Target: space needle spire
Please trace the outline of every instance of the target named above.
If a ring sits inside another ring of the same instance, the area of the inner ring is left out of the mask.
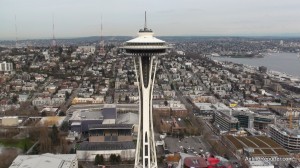
[[[147,28],[146,11],[145,13],[145,22],[144,29],[140,29],[138,37],[128,41],[125,44],[122,48],[125,52],[125,55],[133,56],[134,60],[135,70],[137,78],[137,82],[139,83],[139,124],[136,150],[135,161],[135,168],[157,168],[157,164],[156,149],[154,135],[153,123],[152,110],[152,104],[153,90],[156,71],[157,63],[157,57],[165,55],[167,52],[168,47],[165,41],[153,37],[153,33],[152,30]],[[135,64],[138,63],[138,66]]]
[[[146,10],[145,13],[145,19],[144,28],[146,31],[147,27],[147,21]]]

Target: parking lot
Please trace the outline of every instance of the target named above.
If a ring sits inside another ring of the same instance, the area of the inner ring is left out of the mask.
[[[208,152],[206,145],[204,145],[202,140],[200,136],[190,136],[192,137],[187,137],[183,138],[180,142],[178,138],[170,137],[166,137],[165,140],[166,147],[171,153],[178,152],[185,152],[192,154],[196,154]]]

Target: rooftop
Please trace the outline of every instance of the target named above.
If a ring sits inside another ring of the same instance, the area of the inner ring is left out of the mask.
[[[135,149],[135,145],[134,143],[130,141],[126,142],[91,142],[83,141],[79,146],[77,150],[120,150],[131,149]]]
[[[121,114],[119,115],[117,119],[117,123],[120,124],[138,124],[139,122],[138,114],[130,112],[131,113]]]
[[[106,108],[100,109],[99,107],[99,110],[92,109],[92,110],[87,109],[79,110],[74,111],[70,120],[95,120],[112,119],[116,119],[117,112],[116,108]]]
[[[249,161],[249,165],[252,166],[274,166],[271,162],[267,161]]]
[[[292,129],[288,128],[281,124],[275,124],[277,125],[272,124],[272,125],[269,126],[277,130],[283,134],[291,136],[298,138],[300,138],[300,130],[298,129]]]
[[[132,129],[133,125],[131,124],[90,124],[89,126],[89,130],[96,129]]]
[[[274,141],[268,137],[264,136],[253,136],[243,137],[239,136],[225,135],[226,139],[230,141],[231,143],[237,150],[242,149],[250,149],[254,151],[250,154],[253,156],[271,156],[269,155],[275,156],[279,156],[284,157],[289,156],[288,152],[282,147]]]
[[[100,111],[101,110],[93,112],[89,111],[77,110],[78,111],[74,111],[72,117],[71,116],[70,120],[103,120],[104,117]]]
[[[45,153],[47,154],[37,155],[19,155],[13,162],[9,168],[55,168],[68,168],[73,167],[75,161],[76,163],[77,161],[77,159],[76,154],[60,154],[54,155],[56,154]]]

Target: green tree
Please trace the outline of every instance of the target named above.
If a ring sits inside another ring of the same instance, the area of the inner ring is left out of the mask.
[[[125,100],[128,104],[130,101],[129,96],[127,94],[125,97]]]
[[[44,110],[41,114],[42,117],[45,117],[47,115],[45,111]]]
[[[60,111],[58,115],[61,116],[65,116],[65,112],[61,111]]]
[[[122,156],[118,155],[116,157],[116,162],[119,163],[121,162],[121,157]]]
[[[18,99],[17,95],[14,95],[12,98],[12,103],[15,104],[17,103]]]
[[[71,148],[69,152],[71,154],[76,154],[76,150],[73,148]]]
[[[62,126],[61,124],[60,130],[66,132],[69,130],[69,123],[67,121],[63,121]]]
[[[100,155],[98,153],[95,157],[94,165],[99,165],[100,163]]]
[[[27,142],[25,142],[23,148],[23,152],[26,153],[27,152],[29,148],[28,147]]]
[[[109,160],[111,164],[115,164],[116,162],[116,155],[115,154],[111,154]]]
[[[168,106],[168,101],[166,99],[164,102],[165,107],[166,106]]]
[[[104,164],[104,159],[103,155],[100,155],[99,163],[100,165]]]
[[[58,130],[57,126],[55,125],[52,126],[52,132],[51,130],[50,136],[52,144],[57,145],[59,141],[58,134],[59,133]]]
[[[66,91],[65,94],[65,100],[67,101],[68,100],[70,96],[69,92]]]

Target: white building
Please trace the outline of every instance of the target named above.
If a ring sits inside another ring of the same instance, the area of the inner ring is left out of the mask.
[[[2,118],[2,126],[18,126],[18,116],[6,116]]]
[[[4,61],[5,62],[0,63],[0,73],[1,71],[4,72],[8,72],[13,71],[13,64],[12,63],[8,63]]]
[[[32,102],[32,105],[35,106],[47,106],[51,105],[51,98],[49,97],[39,97],[35,98]]]
[[[80,46],[79,45],[78,50],[81,51],[85,53],[94,53],[96,49],[96,47],[94,46]]]
[[[274,168],[274,165],[268,161],[249,161],[249,168]]]
[[[77,154],[55,154],[45,153],[47,154],[37,155],[21,155],[17,156],[9,168],[56,168],[78,168],[78,161],[76,155]]]
[[[27,100],[29,96],[30,95],[24,94],[20,94],[18,100],[19,102],[23,102],[27,101]]]

